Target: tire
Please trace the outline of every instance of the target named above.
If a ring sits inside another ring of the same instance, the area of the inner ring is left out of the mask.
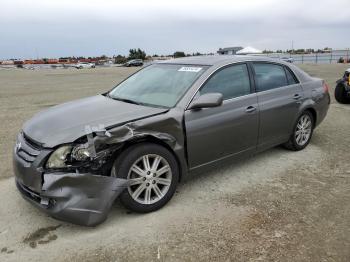
[[[305,148],[309,143],[312,137],[313,132],[315,123],[313,122],[315,121],[313,116],[310,111],[304,111],[298,118],[294,126],[293,131],[288,141],[284,145],[284,147],[290,150],[295,151],[299,151]],[[305,125],[301,124],[305,123]]]
[[[168,150],[160,145],[149,143],[140,143],[127,148],[116,160],[112,169],[112,176],[129,180],[129,182],[133,181],[135,184],[131,185],[122,192],[120,196],[121,203],[127,208],[133,211],[141,213],[151,212],[159,209],[165,205],[172,197],[174,195],[179,178],[179,168],[176,160],[173,154]],[[155,162],[158,162],[157,169],[154,168]],[[148,160],[149,169],[144,163]]]
[[[335,91],[335,99],[336,99],[338,103],[345,104],[350,104],[350,97],[347,97],[347,96],[344,84],[342,83],[340,83],[336,86]]]

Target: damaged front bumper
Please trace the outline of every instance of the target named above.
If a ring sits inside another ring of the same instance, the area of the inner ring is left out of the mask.
[[[80,225],[90,226],[94,226],[103,222],[107,217],[110,209],[114,201],[125,188],[127,180],[110,177],[99,176],[90,174],[60,173],[43,174],[44,183],[40,192],[36,192],[26,186],[16,179],[16,184],[18,189],[24,198],[51,216],[57,219]]]
[[[60,172],[46,173],[40,168],[51,151],[43,149],[38,149],[34,147],[21,136],[13,153],[13,164],[15,173],[16,185],[22,196],[36,206],[51,216],[58,219],[76,224],[88,226],[94,226],[104,221],[107,217],[112,204],[122,191],[126,188],[127,180],[113,177],[90,174],[91,173],[64,173]]]

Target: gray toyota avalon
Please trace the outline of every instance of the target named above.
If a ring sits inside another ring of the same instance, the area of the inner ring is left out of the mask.
[[[126,208],[136,212],[152,212],[164,206],[172,197],[178,183],[191,171],[204,169],[213,164],[228,159],[247,156],[278,145],[296,151],[304,149],[310,142],[314,129],[326,116],[331,101],[325,81],[310,76],[292,64],[256,56],[204,56],[165,61],[149,65],[132,75],[107,93],[62,104],[39,113],[25,123],[18,136],[13,155],[13,161],[17,188],[23,197],[53,217],[78,224],[91,226],[99,224],[106,219],[111,206],[117,197]]]

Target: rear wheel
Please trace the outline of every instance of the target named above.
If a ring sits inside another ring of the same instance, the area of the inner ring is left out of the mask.
[[[345,87],[343,83],[340,83],[336,86],[335,91],[335,98],[339,104],[340,103],[345,104],[349,104],[350,102],[350,97],[348,97],[346,92]]]
[[[171,152],[160,145],[148,143],[144,143],[140,144],[137,144],[125,150],[115,162],[112,172],[112,176],[127,179],[129,183],[127,187],[120,196],[121,203],[127,208],[136,212],[149,212],[157,210],[166,204],[172,197],[176,188],[179,176],[178,166],[175,158]]]
[[[290,150],[297,151],[304,149],[309,143],[311,139],[313,133],[314,123],[314,119],[312,115],[309,111],[304,111],[299,117],[294,127],[293,133],[290,137],[290,138],[288,142],[284,144],[285,147]]]

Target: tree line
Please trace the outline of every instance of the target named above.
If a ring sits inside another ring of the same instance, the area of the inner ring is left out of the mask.
[[[315,49],[311,48],[303,49],[288,49],[284,51],[280,50],[273,51],[271,50],[265,50],[262,52],[268,54],[271,53],[283,53],[298,54],[302,54],[319,53],[328,53],[332,51],[332,48],[326,47],[323,49]]]
[[[190,54],[186,53],[182,51],[177,51],[172,54],[166,55],[160,55],[154,54],[151,56],[147,55],[145,51],[139,48],[135,49],[130,49],[129,51],[129,55],[127,56],[119,55],[115,56],[115,62],[119,64],[127,62],[127,61],[135,59],[150,60],[153,58],[172,57],[177,58],[193,56],[197,56],[204,55],[203,53],[197,52]],[[211,56],[214,53],[210,53]]]

